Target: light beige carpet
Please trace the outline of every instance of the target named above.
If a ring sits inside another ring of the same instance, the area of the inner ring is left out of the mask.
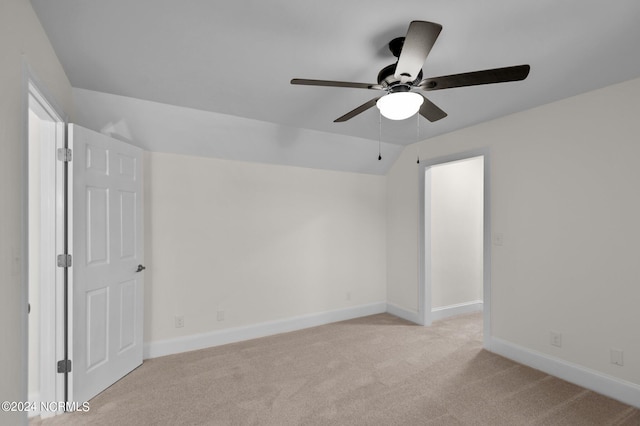
[[[136,370],[93,399],[88,413],[70,413],[44,420],[31,420],[34,425],[375,425],[624,425],[640,425],[639,410],[482,350],[481,345],[482,315],[467,315],[438,322],[427,328],[414,325],[388,314],[372,316],[245,342],[149,360]]]

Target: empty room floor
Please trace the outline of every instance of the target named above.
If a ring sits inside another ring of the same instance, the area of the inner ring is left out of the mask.
[[[43,420],[33,419],[32,425],[322,425],[628,425],[640,426],[640,410],[482,350],[482,314],[465,315],[436,322],[432,327],[420,327],[388,314],[380,314],[264,338],[148,360],[143,365],[90,401],[90,412],[69,413]]]

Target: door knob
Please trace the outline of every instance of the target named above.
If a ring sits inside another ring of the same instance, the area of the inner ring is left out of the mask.
[[[136,272],[140,272],[146,269],[146,267],[140,264],[139,264],[137,269]]]

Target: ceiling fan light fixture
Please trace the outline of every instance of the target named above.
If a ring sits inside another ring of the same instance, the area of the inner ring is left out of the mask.
[[[376,105],[382,115],[387,118],[393,120],[404,120],[416,114],[419,110],[424,100],[423,96],[414,92],[398,92],[394,93],[391,93],[380,98],[376,103]]]

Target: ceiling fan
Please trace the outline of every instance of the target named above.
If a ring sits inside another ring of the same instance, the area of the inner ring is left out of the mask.
[[[447,116],[445,112],[425,97],[421,92],[451,88],[524,80],[529,73],[530,65],[521,65],[477,71],[423,79],[422,67],[442,28],[440,24],[424,21],[412,21],[405,37],[394,38],[389,44],[389,48],[394,56],[398,58],[396,63],[385,67],[379,72],[376,84],[293,78],[290,84],[297,85],[322,86],[378,90],[386,93],[367,102],[338,118],[333,122],[344,122],[376,105],[384,116],[391,119],[400,120],[411,117],[417,112],[433,123]]]

